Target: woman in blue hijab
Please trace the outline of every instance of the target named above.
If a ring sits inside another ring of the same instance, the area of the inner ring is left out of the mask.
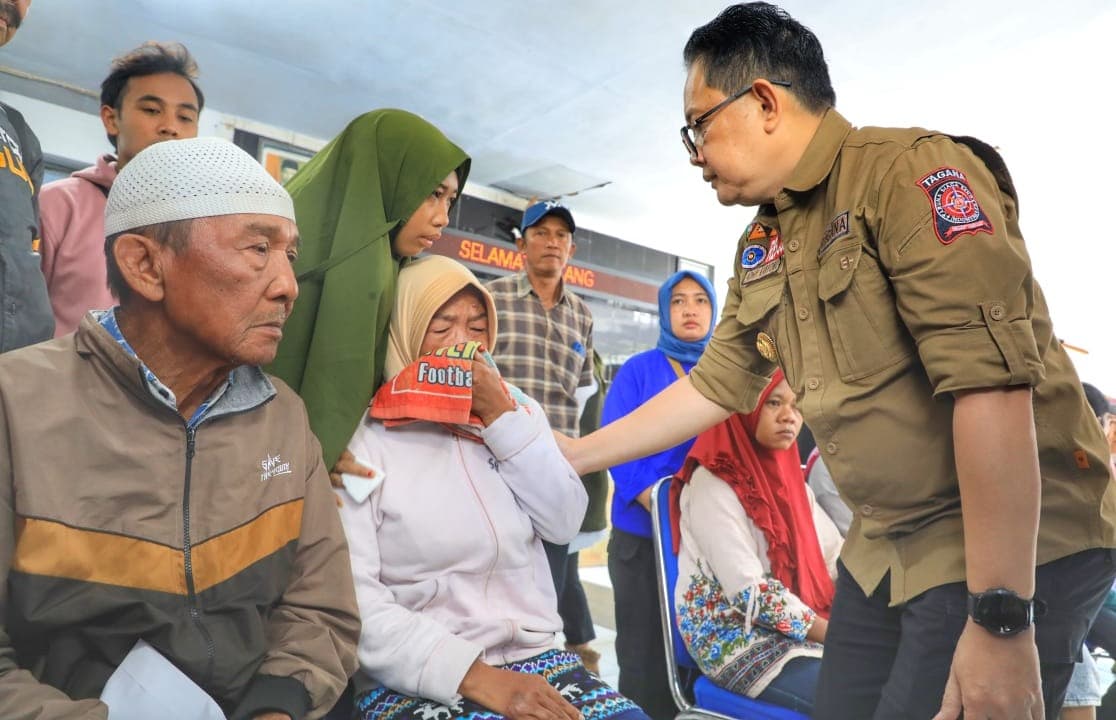
[[[614,593],[619,689],[655,720],[671,720],[677,712],[668,685],[657,589],[650,509],[650,492],[656,481],[679,470],[693,442],[692,438],[676,447],[647,457],[609,468],[615,485],[611,510],[612,529],[608,549],[608,567]],[[712,285],[706,276],[685,269],[669,277],[660,288],[658,296],[660,335],[657,347],[630,357],[616,373],[605,400],[602,415],[602,426],[627,414],[691,370],[712,334],[716,300]]]

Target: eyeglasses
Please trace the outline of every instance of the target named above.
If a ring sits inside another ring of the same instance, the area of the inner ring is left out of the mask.
[[[719,111],[736,100],[742,97],[753,89],[753,84],[750,84],[743,89],[729,96],[719,103],[693,120],[690,124],[683,126],[680,130],[682,141],[692,159],[698,155],[698,149],[703,144],[705,131],[701,126],[708,121]],[[791,87],[791,82],[770,80],[770,84],[787,88]]]

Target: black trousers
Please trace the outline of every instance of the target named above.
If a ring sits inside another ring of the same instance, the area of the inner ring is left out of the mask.
[[[887,577],[871,595],[866,597],[844,566],[840,565],[814,710],[815,720],[927,720],[938,713],[956,645],[967,618],[965,583],[954,583],[934,588],[898,607],[888,607],[889,583]],[[1047,614],[1036,622],[1035,637],[1039,654],[1046,718],[1057,719],[1075,661],[1085,636],[1116,575],[1115,551],[1098,549],[1081,552],[1036,568],[1036,597],[1047,603]]]
[[[619,669],[618,690],[638,705],[654,720],[672,720],[678,712],[669,688],[658,595],[653,543],[650,539],[612,528],[608,547],[608,568],[614,594],[616,633],[615,645]]]
[[[568,644],[578,645],[591,641],[596,637],[586,595],[578,573],[579,553],[568,553],[568,545],[556,545],[543,541],[558,601],[558,611],[563,623],[563,632]]]
[[[1116,657],[1116,611],[1103,605],[1097,615],[1086,639],[1087,643],[1090,647],[1099,647],[1103,649],[1111,656]]]

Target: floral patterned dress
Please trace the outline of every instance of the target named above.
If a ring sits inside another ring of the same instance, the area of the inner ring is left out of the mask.
[[[814,621],[815,613],[770,574],[766,542],[760,530],[750,521],[730,487],[699,466],[681,493],[681,534],[678,583],[675,589],[676,612],[683,640],[701,671],[717,685],[750,697],[759,696],[790,660],[796,657],[821,657],[822,645],[806,640],[806,635]],[[831,576],[835,576],[835,566],[842,540],[835,526],[809,495],[821,547]]]

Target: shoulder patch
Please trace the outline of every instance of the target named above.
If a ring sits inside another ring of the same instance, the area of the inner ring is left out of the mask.
[[[990,234],[994,232],[993,226],[984,213],[977,199],[969,187],[966,177],[962,171],[949,167],[942,167],[930,173],[918,181],[918,185],[923,189],[929,199],[934,215],[935,232],[942,245],[949,245],[960,235],[984,232]]]

